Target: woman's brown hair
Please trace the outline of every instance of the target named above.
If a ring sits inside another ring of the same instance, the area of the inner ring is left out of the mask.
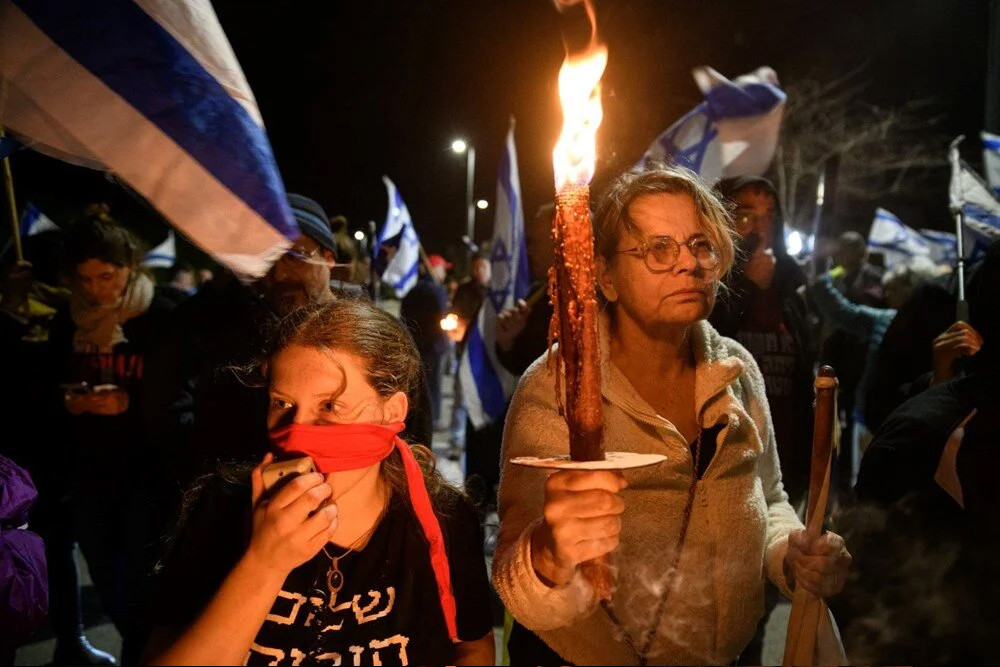
[[[355,299],[336,299],[329,303],[305,307],[290,314],[280,324],[271,356],[288,347],[295,345],[323,351],[338,351],[355,357],[363,364],[368,382],[384,400],[398,392],[406,393],[411,408],[417,404],[416,392],[421,371],[421,360],[408,331],[396,318],[366,301]],[[425,444],[411,444],[411,449],[423,469],[428,491],[436,505],[446,485],[434,465],[434,455]],[[381,472],[396,498],[407,498],[407,484],[401,456],[395,450],[382,464]]]
[[[144,258],[144,249],[142,243],[135,235],[112,218],[107,204],[92,204],[62,232],[60,260],[63,272],[71,276],[79,265],[91,259],[96,259],[106,263],[135,270]]]

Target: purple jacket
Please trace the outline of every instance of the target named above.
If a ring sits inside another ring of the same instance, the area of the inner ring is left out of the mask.
[[[0,649],[11,649],[23,642],[43,623],[48,612],[48,580],[43,540],[36,534],[21,528],[27,524],[28,511],[37,497],[37,491],[28,473],[8,458],[0,455],[0,629]]]

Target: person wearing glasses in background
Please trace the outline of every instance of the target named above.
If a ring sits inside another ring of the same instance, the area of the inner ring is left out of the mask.
[[[739,236],[737,260],[726,283],[729,289],[721,295],[709,320],[720,334],[735,339],[751,353],[762,373],[779,456],[784,487],[792,505],[799,508],[807,496],[810,470],[813,412],[813,369],[818,350],[802,290],[806,282],[803,272],[785,248],[784,221],[775,187],[763,177],[746,176],[723,180],[715,190],[732,209],[735,228]],[[764,623],[779,600],[778,590],[768,585],[766,589],[765,612],[755,637],[743,655],[743,664],[760,664],[762,657]]]
[[[493,566],[493,583],[516,622],[508,647],[512,664],[715,664],[731,664],[751,641],[763,610],[764,582],[769,578],[788,596],[797,585],[825,598],[844,586],[850,558],[842,539],[830,533],[811,541],[786,497],[761,369],[742,345],[719,334],[707,321],[735,254],[729,213],[721,201],[688,170],[668,168],[623,175],[610,185],[594,215],[597,280],[606,305],[598,320],[605,450],[665,454],[666,462],[622,473],[578,470],[553,473],[510,463],[517,456],[563,456],[569,449],[569,432],[560,411],[554,372],[544,355],[527,370],[516,390],[506,424],[500,492],[500,534]],[[598,604],[578,565],[612,552],[617,580],[610,604]]]
[[[805,276],[797,263],[787,252],[784,240],[784,221],[774,186],[763,177],[741,177],[722,181],[716,191],[733,209],[734,226],[739,235],[737,259],[726,285],[730,288],[722,293],[709,320],[720,334],[735,339],[750,352],[763,374],[786,490],[793,505],[800,503],[807,494],[811,451],[812,428],[813,366],[816,354],[805,300],[799,288],[805,285]]]
[[[353,298],[331,288],[331,271],[339,267],[337,242],[329,219],[323,207],[312,198],[290,193],[287,198],[302,234],[256,285],[243,286],[230,274],[219,275],[177,310],[173,330],[146,370],[160,376],[154,408],[150,413],[151,427],[169,446],[186,453],[175,457],[180,468],[175,472],[180,488],[200,474],[214,471],[218,462],[263,455],[269,448],[264,420],[268,398],[262,384],[241,371],[269,345],[269,339],[280,321],[298,308],[327,304],[338,298]],[[430,442],[432,432],[429,399],[418,401],[407,420],[407,434],[421,442]],[[420,386],[417,396],[423,397],[426,390]]]

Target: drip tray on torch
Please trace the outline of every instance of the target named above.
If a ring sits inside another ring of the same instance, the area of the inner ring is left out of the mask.
[[[568,455],[553,457],[518,457],[511,460],[513,464],[531,467],[553,469],[582,470],[620,470],[638,468],[658,464],[667,460],[667,456],[660,454],[649,454],[629,452],[606,452],[605,460],[593,461],[572,461]]]

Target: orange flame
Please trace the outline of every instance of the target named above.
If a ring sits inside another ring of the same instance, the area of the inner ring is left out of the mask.
[[[560,192],[567,188],[588,185],[594,174],[596,159],[596,133],[603,116],[600,89],[600,80],[607,64],[608,52],[606,46],[596,41],[596,24],[592,10],[588,2],[588,14],[592,23],[591,43],[583,53],[568,54],[560,70],[558,80],[559,94],[563,112],[563,128],[553,153],[556,191]]]

